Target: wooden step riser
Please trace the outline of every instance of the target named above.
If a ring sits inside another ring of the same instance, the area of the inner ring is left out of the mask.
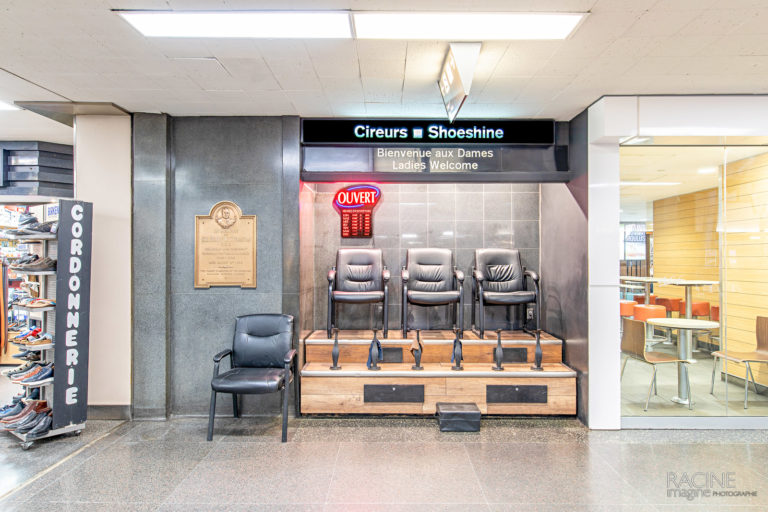
[[[405,414],[428,415],[435,414],[437,402],[475,402],[483,414],[514,415],[576,415],[576,381],[575,377],[545,378],[464,378],[352,377],[303,377],[302,382],[301,413],[310,414]],[[486,403],[488,385],[499,386],[547,386],[547,403]],[[364,385],[410,385],[423,386],[424,397],[423,402],[365,402]]]
[[[464,363],[484,363],[493,364],[495,344],[463,344],[463,351]],[[346,362],[353,362],[358,363],[367,361],[370,345],[346,345],[340,339],[339,346],[340,356],[338,364],[342,365]],[[425,344],[421,362],[428,363],[446,362],[451,360],[453,348],[453,344]],[[331,362],[333,343],[327,344],[306,344],[305,349],[305,362]],[[562,348],[560,344],[543,344],[542,349],[544,363],[557,363],[562,362]],[[512,342],[501,342],[504,348],[526,348],[527,362],[534,362],[535,356],[535,345],[523,345]],[[383,347],[397,347],[403,350],[403,362],[412,362],[413,358],[410,352],[410,343],[394,344],[387,343]]]

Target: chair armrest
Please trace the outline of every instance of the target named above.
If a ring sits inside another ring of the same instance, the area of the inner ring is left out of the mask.
[[[328,271],[327,278],[328,282],[330,283],[334,282],[336,276],[336,272],[335,268],[332,269]]]
[[[465,277],[464,273],[463,271],[458,269],[454,269],[454,275],[459,282],[463,282]]]
[[[532,278],[535,283],[539,283],[539,278],[538,274],[534,271],[530,270],[525,270],[524,275]]]
[[[389,270],[385,266],[382,271],[382,280],[386,282],[390,280],[391,274]]]
[[[401,280],[406,283],[409,281],[409,272],[404,266],[401,271]]]
[[[219,363],[223,358],[231,355],[232,353],[232,349],[225,349],[218,353],[212,358],[215,363]]]
[[[473,268],[473,277],[476,281],[480,282],[484,281],[484,277],[482,271],[479,271],[481,270],[475,268],[474,270]]]
[[[284,363],[286,366],[290,365],[295,358],[297,354],[297,353],[296,349],[292,349],[288,351],[284,357]]]

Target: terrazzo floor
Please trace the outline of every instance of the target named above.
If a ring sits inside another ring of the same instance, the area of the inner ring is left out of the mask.
[[[434,418],[291,418],[288,443],[279,443],[279,417],[217,418],[214,442],[205,442],[206,419],[186,418],[160,422],[90,422],[81,438],[63,438],[58,443],[82,442],[83,436],[95,436],[92,441],[69,451],[73,454],[30,482],[33,461],[51,458],[57,442],[41,443],[24,452],[4,437],[0,463],[4,477],[16,474],[17,489],[0,501],[0,510],[7,511],[228,511],[463,511],[467,510],[550,511],[765,511],[768,507],[768,431],[670,431],[658,430],[590,431],[573,419],[484,419],[479,433],[440,433]],[[677,497],[668,493],[679,483],[685,489],[683,474],[728,474],[731,488],[708,490],[748,493],[740,496]]]

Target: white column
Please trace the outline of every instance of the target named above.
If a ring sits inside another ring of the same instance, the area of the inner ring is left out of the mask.
[[[132,170],[131,143],[131,116],[100,116],[78,115],[75,124],[75,157],[76,199],[93,202],[93,244],[91,278],[90,348],[88,405],[113,405],[128,406],[131,402],[131,177]]]
[[[625,136],[634,135],[637,125],[637,97],[613,97],[602,99],[589,109],[588,116],[589,145],[588,150],[588,217],[589,315],[589,369],[588,426],[593,429],[619,429],[621,420],[620,358],[619,271],[619,222],[620,196],[619,185],[620,177],[619,140]]]

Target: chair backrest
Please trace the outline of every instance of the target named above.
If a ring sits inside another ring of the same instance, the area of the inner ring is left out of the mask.
[[[764,317],[758,316],[756,320],[756,328],[757,350],[761,352],[768,352],[768,317]]]
[[[485,278],[483,285],[484,291],[499,292],[509,292],[525,290],[525,280],[519,251],[515,249],[476,249],[475,254],[475,268],[482,272]]]
[[[343,248],[338,250],[336,262],[336,291],[355,292],[378,291],[383,290],[382,281],[383,260],[381,249],[365,248]]]
[[[233,350],[232,361],[233,367],[245,367],[262,368],[267,367],[280,368],[284,367],[284,357],[292,347],[294,317],[290,315],[276,314],[254,314],[237,317],[233,342]]]
[[[453,277],[452,254],[450,249],[430,248],[423,248],[419,249],[407,249],[406,266],[410,278],[408,286],[410,290],[425,292],[436,292],[453,290]]]
[[[645,343],[645,323],[641,321],[626,318],[622,318],[623,326],[623,330],[621,342],[621,351],[629,355],[636,357],[640,359],[644,359]]]

